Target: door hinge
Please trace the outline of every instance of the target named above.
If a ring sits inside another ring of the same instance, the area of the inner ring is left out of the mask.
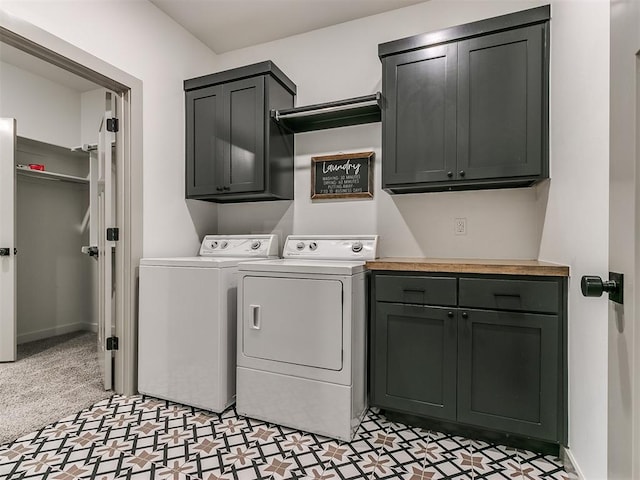
[[[99,256],[99,250],[97,246],[82,246],[81,248],[81,252],[90,256],[90,257],[94,257],[98,258]]]
[[[114,118],[107,119],[107,131],[112,132],[118,132],[119,130],[119,119],[114,117]]]
[[[107,228],[107,232],[106,237],[107,235],[107,241],[119,241],[119,228],[115,227],[110,227],[112,228]]]
[[[118,350],[119,340],[117,336],[111,336],[113,337],[108,337],[106,340],[106,350],[110,351],[111,350]]]

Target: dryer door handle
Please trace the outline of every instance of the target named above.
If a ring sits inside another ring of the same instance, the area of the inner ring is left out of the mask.
[[[261,324],[260,305],[250,305],[252,317],[252,321],[251,328],[256,330],[260,330],[261,326]]]

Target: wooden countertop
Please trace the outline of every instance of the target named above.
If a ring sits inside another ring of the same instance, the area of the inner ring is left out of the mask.
[[[520,275],[558,276],[569,277],[569,266],[535,260],[505,260],[471,259],[423,258],[399,257],[388,257],[366,262],[366,266],[371,270],[404,271],[427,272],[458,273],[495,274]]]

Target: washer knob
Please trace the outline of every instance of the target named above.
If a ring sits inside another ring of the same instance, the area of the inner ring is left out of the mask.
[[[256,250],[260,248],[261,244],[262,243],[258,240],[253,240],[251,244],[251,248],[252,250]]]
[[[228,242],[227,241],[223,241],[220,243],[220,247],[223,249],[227,248],[228,244]]]
[[[309,247],[310,250],[314,251],[316,250],[318,246],[317,247],[317,242],[310,242]]]
[[[358,241],[354,243],[353,244],[351,248],[354,253],[358,253],[363,250],[363,246],[362,242]]]
[[[304,242],[298,242],[296,245],[296,249],[298,250],[302,250],[306,247],[305,246]]]
[[[217,248],[218,245],[218,241],[212,241],[210,244],[210,248],[214,249]]]

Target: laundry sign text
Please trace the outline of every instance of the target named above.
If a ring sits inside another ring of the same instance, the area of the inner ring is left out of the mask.
[[[312,157],[311,168],[311,199],[362,198],[373,198],[373,170],[374,152],[361,152],[359,153],[342,154],[326,156]]]

